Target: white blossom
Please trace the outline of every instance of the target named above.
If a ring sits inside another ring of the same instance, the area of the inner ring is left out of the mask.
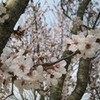
[[[96,42],[97,38],[98,37],[96,37],[92,34],[90,34],[85,37],[86,36],[79,34],[81,35],[72,35],[72,38],[68,39],[66,37],[66,44],[69,50],[73,52],[76,52],[78,49],[80,52],[82,57],[86,59],[86,58],[90,58],[94,57],[96,53],[100,48],[100,44]]]
[[[2,13],[6,13],[6,9],[2,3],[0,3],[0,16]]]
[[[7,8],[3,5],[5,4],[0,3],[0,23],[4,23],[6,19],[10,18],[9,17],[9,15],[7,13]]]
[[[58,81],[56,80],[58,79],[53,76],[55,75],[47,75],[46,78],[46,84],[49,86],[53,85],[57,85]]]
[[[0,58],[3,64],[10,56],[11,51],[12,53],[11,49],[10,49],[7,47],[6,47],[3,49],[3,53],[2,53]]]

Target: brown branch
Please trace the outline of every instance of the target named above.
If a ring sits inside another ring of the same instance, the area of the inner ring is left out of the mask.
[[[77,82],[76,86],[74,90],[69,97],[68,100],[80,100],[82,97],[86,89],[88,82],[89,76],[89,72],[90,60],[89,59],[85,59],[81,58],[80,61],[79,67],[77,75]],[[83,19],[83,18],[85,11],[87,8],[87,6],[91,0],[83,0],[82,3],[81,3],[77,13],[77,16],[81,18],[82,21]],[[77,34],[78,28],[77,31],[74,32],[73,29],[75,28],[72,29],[73,33]],[[76,25],[75,27],[77,27]]]
[[[89,78],[89,68],[91,64],[91,60],[89,59],[85,59],[81,58],[80,60],[78,72],[77,77],[77,83],[76,87],[72,93],[68,98],[68,100],[81,100],[82,97],[86,89]]]
[[[98,15],[92,28],[93,29],[95,29],[96,24],[100,16],[100,10],[98,14]]]
[[[56,86],[52,86],[50,89],[50,100],[61,100],[61,96],[64,82],[66,75],[62,75],[62,77],[58,79],[58,84]],[[64,57],[69,56],[73,53],[72,52],[66,49],[63,53],[62,57],[63,56]],[[71,61],[71,58],[67,59],[66,58],[67,65],[65,67],[67,71],[69,65]]]
[[[2,100],[5,100],[12,96],[14,94],[12,94],[8,95],[5,99]]]
[[[63,75],[59,80],[57,85],[56,86],[52,86],[51,89],[50,94],[51,92],[50,96],[50,100],[61,100],[61,96],[63,84],[65,79],[66,75]],[[78,17],[81,17],[79,18],[83,19],[84,12],[88,4],[91,0],[83,0],[81,4],[77,13]],[[77,26],[73,26],[72,33],[78,34],[77,33],[78,29]],[[66,56],[70,55],[70,51],[66,49],[66,50],[63,54],[63,56],[65,56],[68,55]],[[67,70],[69,65],[71,61],[71,59],[67,59],[67,61],[66,70]],[[84,90],[83,92],[80,91],[81,97],[84,93]],[[81,82],[83,81],[80,81],[79,85],[80,84],[81,86],[82,83]],[[78,87],[76,85],[76,90],[77,90]],[[73,93],[77,93],[75,92],[77,91],[73,91]],[[72,96],[73,96],[73,94],[69,95]],[[80,100],[78,99],[73,99],[76,100]],[[78,76],[79,78],[79,74],[80,74],[79,72]],[[80,64],[82,62],[81,60]],[[87,86],[83,87],[86,88],[86,87]],[[77,96],[79,96],[78,94]],[[88,70],[87,71],[88,73]],[[82,76],[82,73],[81,74]],[[84,74],[83,75],[84,77]],[[86,83],[87,85],[87,82]]]
[[[34,12],[34,20],[35,30],[35,34],[38,34],[38,25],[37,17],[38,17],[40,16],[37,16],[38,10],[38,9],[40,6],[41,5],[37,2],[36,4],[32,6],[32,8]],[[37,50],[36,51],[39,57],[40,46],[39,41],[37,44]],[[38,36],[38,35],[36,37],[38,41]],[[33,0],[32,3],[34,4]]]
[[[77,12],[77,16],[80,17],[81,20],[83,20],[83,18],[85,11],[87,8],[87,6],[91,0],[83,0],[80,5]]]
[[[85,25],[80,25],[81,28],[84,27],[89,30],[93,28],[91,28]]]
[[[60,61],[68,59],[74,56],[75,54],[76,56],[76,53],[72,53],[72,54],[66,57],[64,57],[54,62],[50,63],[37,64],[32,67],[36,67],[40,65],[45,66],[51,66],[55,64],[60,62]]]
[[[83,20],[83,18],[85,11],[86,10],[88,5],[91,0],[83,0],[80,5],[77,12],[77,16],[80,17],[81,20]],[[71,32],[71,33],[76,35],[78,30],[80,30],[76,24],[75,24],[72,29]],[[85,27],[89,28],[86,26],[85,26]],[[83,24],[83,26],[84,26],[84,25]]]
[[[66,11],[63,6],[63,0],[61,0],[61,6],[60,4],[62,11],[63,9],[63,14],[71,20],[71,19],[70,15],[69,17]]]

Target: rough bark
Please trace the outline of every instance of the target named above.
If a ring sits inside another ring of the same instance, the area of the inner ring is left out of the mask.
[[[62,89],[63,87],[62,88],[64,81],[64,80],[66,76],[67,75],[63,75],[58,81],[58,84],[56,86],[52,86],[51,89],[50,94],[51,92],[50,96],[50,100],[61,100]]]
[[[88,80],[84,80],[85,74],[85,72],[87,76],[88,74],[88,70],[89,72],[88,67],[89,67],[88,64],[89,66],[88,60],[81,59],[80,61],[80,66],[78,71],[77,78],[78,79],[76,87],[74,91],[73,91],[68,100],[71,100],[71,99],[69,99],[72,97],[75,99],[72,99],[72,100],[80,100],[80,99],[76,99],[74,97],[74,94],[77,94],[75,95],[76,97],[80,95],[80,97],[81,99],[83,95],[85,91],[87,84]],[[51,87],[51,91],[50,100],[61,100],[61,96],[63,84],[66,76],[65,75],[63,76],[59,79],[60,81],[59,80],[58,85]],[[84,12],[87,6],[91,0],[83,0],[79,7],[79,9],[77,13],[77,16],[81,18],[82,21],[83,19]],[[77,34],[78,29],[77,25],[74,25],[72,30],[72,34]],[[67,49],[66,51],[68,51],[64,53],[64,56],[69,55],[70,55],[70,53]],[[83,66],[81,66],[82,64],[81,63],[84,62],[84,66],[88,66],[87,67],[87,69],[83,68]],[[68,62],[67,69],[70,63],[71,59],[69,59]],[[82,83],[82,86],[85,86],[83,87],[81,87],[81,86]],[[82,76],[83,78],[79,78]],[[80,90],[78,89],[82,89],[82,91]],[[77,93],[80,92],[80,94]],[[82,81],[80,80],[82,79]],[[86,65],[85,64],[86,62]]]
[[[85,59],[87,60],[81,58],[79,67],[77,75],[77,84],[74,90],[69,97],[68,100],[80,100],[85,92],[86,88],[88,83],[89,71],[90,60],[89,59]],[[80,5],[79,9],[77,13],[77,16],[81,18],[82,21],[83,19],[83,17],[85,9],[87,9],[87,7],[89,3],[91,0],[83,0],[83,1]],[[77,32],[78,30],[74,32],[74,29],[73,31],[72,29],[73,33],[77,34]],[[86,66],[88,67],[85,67]]]
[[[89,69],[91,61],[90,59],[85,59],[81,58],[80,61],[78,72],[77,77],[77,84],[75,89],[69,97],[68,100],[80,100],[82,97],[86,89],[89,78]]]
[[[61,100],[61,97],[63,85],[66,75],[64,75],[58,80],[58,84],[56,86],[52,86],[50,92],[50,100]],[[63,54],[63,58],[64,57],[68,56],[72,54],[72,52],[71,52],[66,49]],[[71,61],[71,57],[70,59],[67,59],[66,62],[67,62],[66,69],[67,70],[69,65]]]
[[[91,0],[83,0],[81,3],[77,12],[77,16],[80,17],[81,20],[83,20],[83,18],[85,11],[86,10],[88,5]],[[73,34],[77,34],[78,29],[77,25],[74,25],[71,32]]]
[[[87,8],[87,6],[91,0],[83,0],[81,3],[77,12],[77,16],[79,16],[82,21],[83,19],[83,18],[85,11]]]
[[[30,0],[7,0],[6,4],[9,10],[8,12],[9,16],[9,19],[4,22],[6,23],[0,24],[0,56],[2,52],[2,51],[6,44],[12,32],[14,27],[20,16],[24,11],[29,1]]]

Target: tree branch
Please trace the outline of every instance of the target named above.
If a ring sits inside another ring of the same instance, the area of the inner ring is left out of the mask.
[[[50,90],[50,100],[61,100],[61,96],[64,82],[66,75],[63,75],[62,77],[58,79],[58,84],[56,86],[52,86]],[[63,57],[69,56],[73,53],[71,52],[70,51],[66,49],[63,54]],[[71,61],[71,58],[67,59],[66,58],[67,65],[65,67],[67,71],[69,65]]]
[[[73,54],[66,56],[68,57],[63,57],[60,59],[56,61],[51,63],[47,63],[37,64],[32,67],[36,67],[40,65],[45,66],[51,66],[55,64],[60,62],[60,61],[68,59],[74,56],[75,55],[77,54],[75,53],[71,53]]]
[[[80,5],[77,12],[77,16],[80,17],[81,20],[83,20],[83,18],[85,11],[86,10],[88,5],[91,0],[83,0]],[[77,26],[78,25],[74,25],[71,32],[73,34],[77,34],[78,29],[79,30]],[[86,27],[88,28],[89,27],[85,26]]]
[[[66,11],[63,6],[63,0],[61,0],[61,6],[60,4],[62,11],[63,9],[63,14],[71,20],[71,19],[70,15],[69,17]]]
[[[100,16],[100,10],[98,14],[98,15],[92,28],[93,29],[95,29],[96,24]]]
[[[83,27],[89,30],[93,29],[85,25],[80,25],[81,29]]]
[[[86,10],[88,5],[91,0],[83,0],[81,3],[77,12],[77,16],[80,17],[81,20],[83,20],[83,18],[85,11]]]
[[[13,80],[14,77],[12,77],[12,81],[11,85],[12,83],[11,94],[6,97],[4,97],[6,98],[2,100],[5,100],[15,94],[13,93],[14,89],[14,84],[13,86],[14,82],[14,78]]]
[[[77,84],[75,89],[72,93],[68,98],[68,100],[80,100],[82,97],[86,89],[89,78],[89,69],[91,62],[91,60],[89,59],[85,59],[81,58],[80,60],[78,72],[77,77]]]
[[[6,23],[0,24],[0,56],[2,52],[2,51],[6,44],[11,34],[16,23],[20,16],[24,11],[29,1],[30,0],[7,0],[6,4],[9,9],[8,13],[9,15],[9,19],[4,22]]]
[[[78,77],[78,81],[75,89],[71,95],[70,94],[69,100],[70,100],[71,97],[74,97],[73,94],[77,94],[78,95],[75,95],[76,96],[80,96],[76,93],[78,92],[75,91],[79,89],[81,89],[83,90],[82,91],[80,90],[80,93],[81,97],[79,98],[81,98],[85,91],[87,84],[86,80],[84,84],[84,82],[84,80],[82,80],[81,75],[84,77],[86,77],[84,75],[86,74],[82,73],[81,72],[81,68],[83,71],[84,72],[88,74],[86,75],[90,74],[87,72],[89,71],[88,68],[89,66],[86,65],[89,65],[90,61],[88,60],[81,59],[80,61],[80,65],[77,77]],[[64,75],[59,79],[58,84],[59,85],[53,86],[52,85],[51,90],[50,93],[51,91],[50,100],[61,100],[61,96],[63,84],[65,79],[66,75]],[[91,0],[83,0],[81,4],[77,13],[77,16],[81,18],[81,20],[83,20],[83,16],[85,12],[85,9],[87,9],[87,6]],[[72,30],[72,34],[77,34],[78,29],[77,25],[74,25]],[[66,50],[63,55],[63,56],[70,55],[70,53],[66,48]],[[68,67],[71,61],[71,59],[67,59],[67,64],[66,69],[68,69]],[[84,61],[84,66],[86,66],[88,67],[87,68],[83,68],[85,67],[81,66]],[[82,86],[85,86],[83,87],[85,89],[82,89],[82,87],[81,86],[82,83],[83,85]],[[75,100],[81,100],[79,99],[72,99]],[[88,82],[88,79],[87,80]]]
[[[68,100],[80,100],[82,97],[86,89],[88,81],[89,75],[89,70],[90,60],[89,59],[85,59],[81,58],[80,61],[78,72],[77,77],[77,84],[74,90],[69,97]],[[77,16],[81,18],[81,20],[83,20],[83,16],[85,11],[85,8],[86,10],[89,3],[91,0],[83,0],[81,4],[80,5],[79,9],[77,13]],[[76,32],[76,33],[72,30],[73,32],[74,33],[77,34],[78,28]],[[76,25],[75,27],[77,27]]]

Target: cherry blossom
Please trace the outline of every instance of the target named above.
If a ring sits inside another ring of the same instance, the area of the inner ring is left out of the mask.
[[[31,56],[29,55],[25,55],[25,50],[23,49],[16,53],[11,51],[11,50],[6,47],[3,51],[3,52],[1,56],[2,57],[1,61],[3,65],[1,66],[0,73],[2,74],[2,71],[5,78],[11,78],[14,74],[15,80],[15,86],[17,86],[21,94],[23,91],[23,89],[27,89],[28,90],[34,87],[34,89],[39,89],[37,88],[44,87],[46,85],[48,86],[55,85],[58,83],[58,78],[59,78],[63,75],[61,74],[66,74],[66,68],[65,70],[66,61],[63,60],[54,65],[52,65],[49,67],[44,66],[40,65],[35,67],[33,67],[33,61]],[[58,59],[54,57],[51,58],[51,63],[57,61]],[[40,55],[38,59],[42,61],[42,55],[41,57]],[[1,77],[2,80],[2,75]],[[45,85],[44,84],[45,82]]]
[[[0,2],[0,23],[4,23],[6,19],[10,18],[9,17],[9,15],[7,13],[7,9],[2,2],[1,4]]]
[[[72,68],[76,61],[78,66],[79,59],[82,57],[85,59],[89,58],[93,58],[100,48],[100,32],[97,28],[97,30],[92,30],[86,31],[86,30],[82,32],[79,31],[77,35],[67,35],[70,34],[70,29],[72,28],[71,24],[68,19],[67,21],[66,18],[59,10],[56,11],[59,18],[57,19],[58,21],[54,26],[53,28],[49,28],[47,23],[43,22],[44,20],[45,22],[45,14],[47,9],[43,12],[40,8],[40,4],[35,6],[34,5],[29,3],[29,5],[28,6],[32,8],[26,9],[25,14],[26,18],[25,21],[22,26],[23,27],[19,26],[18,27],[13,33],[2,53],[0,59],[0,87],[3,87],[7,94],[10,90],[7,88],[10,84],[15,85],[19,90],[19,94],[23,94],[24,89],[28,90],[32,89],[33,90],[44,90],[44,88],[49,88],[53,85],[57,85],[58,83],[58,79],[62,77],[62,75],[67,73],[66,68],[67,63],[66,63],[65,59],[61,60],[63,51],[66,50],[66,45],[68,49],[69,50],[76,53],[73,54],[77,54],[77,50],[79,54],[73,56],[74,59],[70,58],[74,63],[71,62],[69,73],[70,72],[72,71],[71,75],[73,72]],[[7,8],[4,4],[0,4],[0,23],[4,23],[7,18],[8,20]],[[78,27],[79,29],[82,24],[82,22],[79,17],[75,17],[70,21],[74,21],[72,23]],[[70,23],[67,26],[66,23],[66,22]],[[71,78],[68,75],[68,79]],[[74,81],[72,81],[73,85]],[[70,10],[72,11],[71,7]],[[29,14],[30,16],[27,15]],[[62,21],[64,20],[65,22]]]
[[[81,35],[72,35],[71,38],[67,38],[63,41],[65,41],[65,45],[67,46],[70,51],[75,52],[78,50],[80,51],[82,57],[86,59],[86,58],[90,58],[94,57],[96,53],[100,48],[100,44],[96,42],[97,38],[100,38],[98,37],[93,36],[95,35],[90,34],[85,37],[86,36],[79,34]]]
[[[78,26],[82,25],[82,22],[79,17],[76,17],[72,19],[73,23],[74,24]]]

